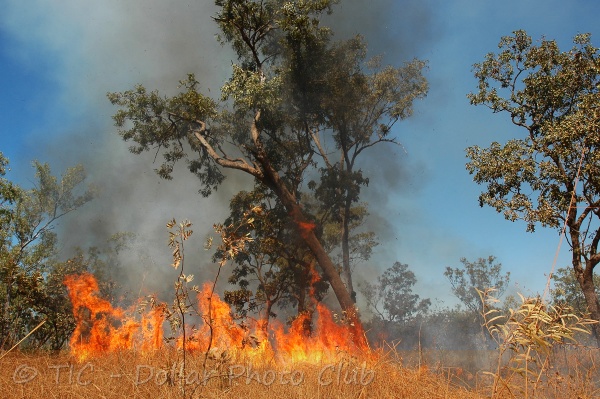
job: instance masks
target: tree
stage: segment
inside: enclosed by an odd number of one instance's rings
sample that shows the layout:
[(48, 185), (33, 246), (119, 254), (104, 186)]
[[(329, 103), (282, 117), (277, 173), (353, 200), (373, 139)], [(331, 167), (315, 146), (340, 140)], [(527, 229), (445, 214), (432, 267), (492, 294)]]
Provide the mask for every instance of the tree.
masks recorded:
[[(552, 299), (552, 303), (559, 304), (563, 303), (568, 305), (581, 314), (585, 314), (588, 310), (585, 298), (580, 288), (574, 272), (572, 268), (560, 268), (551, 276), (555, 286), (551, 291)], [(594, 284), (596, 288), (597, 294), (600, 286), (600, 277), (596, 273), (594, 276)]]
[[(136, 142), (131, 151), (138, 153), (155, 148), (163, 153), (165, 161), (157, 171), (162, 177), (169, 178), (176, 162), (192, 154), (196, 157), (188, 162), (188, 167), (201, 181), (200, 193), (207, 196), (221, 184), (225, 177), (222, 169), (234, 169), (245, 173), (272, 192), (278, 199), (295, 225), (296, 230), (319, 264), (324, 276), (349, 319), (360, 325), (352, 297), (337, 269), (314, 230), (314, 225), (302, 205), (302, 192), (308, 173), (318, 167), (316, 154), (325, 154), (319, 148), (318, 135), (326, 134), (334, 138), (338, 135), (355, 134), (347, 138), (361, 143), (357, 148), (367, 148), (369, 140), (377, 141), (389, 132), (389, 126), (406, 115), (415, 96), (406, 93), (422, 89), (420, 69), (416, 76), (404, 77), (402, 68), (382, 68), (379, 75), (368, 74), (364, 69), (366, 51), (363, 42), (355, 39), (347, 42), (332, 43), (330, 29), (320, 26), (320, 16), (332, 11), (333, 0), (306, 0), (283, 3), (279, 0), (216, 0), (220, 10), (214, 18), (220, 29), (222, 43), (231, 45), (238, 55), (238, 63), (233, 65), (232, 75), (222, 88), (221, 104), (197, 91), (199, 83), (192, 74), (182, 84), (183, 92), (167, 99), (138, 85), (134, 90), (109, 94), (110, 101), (122, 108), (113, 116), (123, 138)], [(356, 103), (357, 120), (362, 116), (371, 120), (361, 131), (342, 132), (329, 116), (333, 115), (340, 84), (362, 82), (353, 98), (360, 94), (368, 100)], [(342, 79), (333, 79), (336, 73), (353, 74)], [(342, 140), (332, 140), (340, 146)], [(374, 105), (375, 109), (363, 107)]]
[[(331, 95), (326, 98), (325, 118), (334, 133), (331, 137), (336, 152), (328, 153), (318, 135), (312, 137), (325, 166), (321, 170), (321, 181), (315, 191), (316, 196), (321, 200), (322, 208), (330, 212), (330, 217), (339, 224), (342, 265), (342, 271), (349, 291), (355, 296), (352, 282), (351, 251), (350, 231), (359, 214), (352, 205), (359, 201), (361, 186), (368, 186), (369, 180), (357, 166), (358, 157), (366, 150), (380, 143), (389, 143), (398, 144), (397, 139), (390, 135), (392, 126), (399, 120), (409, 117), (413, 111), (412, 105), (415, 99), (423, 98), (428, 90), (428, 84), (422, 73), (427, 64), (423, 61), (417, 60), (407, 63), (401, 68), (381, 68), (377, 57), (366, 64), (373, 71), (372, 75), (361, 73), (357, 68), (365, 57), (365, 46), (358, 37), (334, 49), (335, 66), (328, 77), (328, 81), (331, 86)], [(338, 101), (341, 97), (346, 101)]]
[(446, 267), (444, 274), (450, 282), (454, 294), (465, 306), (470, 311), (475, 314), (480, 314), (482, 309), (481, 299), (477, 290), (484, 291), (490, 288), (494, 288), (496, 297), (501, 297), (505, 291), (509, 283), (510, 277), (510, 271), (502, 276), (502, 265), (499, 263), (494, 263), (496, 259), (493, 255), (486, 258), (479, 258), (476, 262), (471, 262), (464, 258), (460, 258), (463, 268), (454, 268)]
[(381, 320), (390, 323), (402, 323), (408, 321), (417, 314), (425, 314), (432, 302), (428, 299), (420, 299), (419, 295), (413, 293), (413, 288), (416, 283), (416, 277), (406, 264), (395, 262), (391, 267), (384, 271), (384, 273), (378, 277), (376, 284), (366, 283), (362, 292), (371, 308)]
[[(44, 347), (54, 351), (62, 349), (71, 336), (76, 324), (71, 303), (68, 299), (68, 293), (64, 282), (65, 276), (73, 274), (78, 274), (93, 271), (81, 253), (64, 262), (52, 261), (47, 265), (44, 277), (40, 282), (35, 300), (31, 302), (26, 310), (30, 315), (26, 318), (28, 322), (25, 327), (30, 330), (38, 325), (43, 320), (47, 320), (27, 341), (28, 346), (37, 349)], [(22, 293), (23, 298), (32, 298), (32, 291)]]
[[(483, 62), (474, 65), (475, 75), (479, 81), (479, 92), (468, 94), (471, 104), (488, 106), (494, 113), (507, 113), (514, 124), (526, 133), (521, 137), (509, 140), (503, 145), (495, 142), (488, 148), (471, 147), (467, 149), (468, 162), (467, 167), (477, 183), (486, 185), (487, 189), (479, 197), (480, 206), (488, 205), (503, 213), (507, 220), (525, 220), (528, 231), (533, 232), (536, 225), (562, 230), (564, 225), (572, 254), (572, 267), (593, 319), (600, 320), (600, 305), (594, 283), (594, 268), (600, 261), (598, 246), (600, 242), (600, 135), (600, 60), (597, 49), (590, 44), (590, 34), (580, 34), (574, 37), (574, 47), (562, 53), (555, 41), (543, 39), (535, 46), (525, 31), (516, 31), (513, 36), (502, 37), (499, 54), (489, 53)], [(600, 344), (600, 325), (595, 324), (594, 334)]]
[[(237, 234), (247, 234), (254, 239), (246, 244), (246, 250), (238, 252), (233, 260), (235, 265), (229, 278), (229, 283), (237, 285), (239, 289), (226, 291), (224, 299), (235, 307), (239, 315), (246, 317), (250, 313), (258, 313), (260, 326), (263, 330), (267, 330), (270, 317), (277, 316), (274, 312), (275, 307), (296, 306), (298, 316), (306, 312), (313, 313), (312, 305), (321, 300), (328, 288), (328, 284), (317, 277), (314, 258), (302, 239), (297, 235), (292, 221), (287, 218), (285, 209), (272, 194), (258, 187), (251, 192), (242, 191), (235, 195), (230, 204), (231, 213), (224, 224), (228, 226), (238, 226), (244, 219), (248, 209), (254, 209), (252, 216), (252, 224), (245, 224), (243, 229), (238, 229)], [(221, 259), (224, 253), (218, 250), (213, 259)]]
[[(1, 225), (0, 236), (0, 300), (2, 304), (2, 312), (0, 316), (0, 335), (3, 340), (0, 347), (14, 343), (18, 338), (23, 336), (40, 321), (44, 304), (46, 279), (51, 275), (56, 249), (57, 238), (53, 228), (58, 219), (82, 206), (93, 198), (94, 187), (81, 187), (86, 175), (81, 165), (67, 169), (60, 179), (52, 175), (49, 165), (35, 162), (37, 184), (35, 188), (27, 190), (1, 177), (0, 181)], [(4, 175), (8, 161), (0, 154), (0, 176)]]

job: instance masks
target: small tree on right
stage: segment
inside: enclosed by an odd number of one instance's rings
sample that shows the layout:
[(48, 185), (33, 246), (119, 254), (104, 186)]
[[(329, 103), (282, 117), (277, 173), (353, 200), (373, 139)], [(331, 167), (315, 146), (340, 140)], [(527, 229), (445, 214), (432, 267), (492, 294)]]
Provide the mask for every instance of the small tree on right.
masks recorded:
[[(479, 82), (479, 91), (468, 95), (472, 105), (486, 105), (495, 113), (507, 113), (514, 125), (523, 128), (524, 134), (503, 144), (494, 141), (487, 149), (476, 146), (467, 148), (467, 170), (474, 175), (474, 181), (488, 187), (479, 197), (480, 206), (488, 205), (503, 213), (507, 220), (524, 220), (527, 224), (527, 231), (533, 232), (537, 225), (554, 228), (560, 231), (565, 227), (567, 240), (572, 250), (572, 267), (592, 318), (600, 321), (600, 305), (594, 283), (594, 269), (600, 261), (598, 250), (600, 239), (600, 90), (600, 61), (597, 48), (591, 45), (589, 33), (575, 36), (573, 48), (565, 52), (560, 51), (555, 41), (543, 39), (535, 44), (525, 31), (516, 31), (513, 35), (501, 38), (498, 54), (489, 53), (483, 62), (474, 65), (475, 75)], [(593, 332), (600, 345), (600, 324), (595, 324)]]

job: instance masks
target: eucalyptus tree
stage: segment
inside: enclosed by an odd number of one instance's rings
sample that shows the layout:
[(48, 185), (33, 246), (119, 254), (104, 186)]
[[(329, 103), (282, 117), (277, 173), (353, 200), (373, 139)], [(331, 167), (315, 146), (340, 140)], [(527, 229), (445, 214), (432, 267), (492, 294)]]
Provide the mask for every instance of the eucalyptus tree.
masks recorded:
[[(320, 278), (315, 269), (315, 258), (296, 231), (294, 223), (286, 217), (287, 211), (273, 194), (258, 187), (250, 192), (242, 191), (236, 194), (230, 204), (231, 213), (225, 222), (225, 226), (239, 226), (246, 216), (247, 209), (252, 209), (252, 224), (244, 224), (244, 228), (236, 231), (237, 235), (249, 235), (254, 239), (247, 244), (246, 250), (238, 253), (234, 258), (234, 267), (228, 280), (230, 284), (237, 286), (234, 290), (225, 291), (225, 300), (234, 306), (240, 316), (246, 317), (250, 314), (258, 314), (260, 327), (266, 331), (270, 318), (276, 316), (275, 308), (295, 307), (298, 315), (314, 312), (314, 305), (322, 299), (328, 288), (328, 284)], [(222, 255), (218, 250), (214, 259), (220, 259)]]
[[(209, 196), (225, 179), (224, 169), (233, 169), (247, 174), (277, 197), (304, 243), (319, 264), (324, 276), (350, 320), (359, 321), (351, 294), (315, 230), (314, 220), (303, 205), (302, 190), (314, 188), (320, 183), (307, 187), (306, 180), (315, 175), (327, 153), (320, 138), (327, 135), (338, 148), (344, 142), (348, 151), (360, 152), (389, 134), (388, 126), (403, 116), (407, 106), (403, 68), (374, 68), (375, 74), (365, 73), (365, 45), (361, 40), (353, 39), (348, 42), (333, 42), (331, 29), (319, 25), (322, 15), (332, 12), (334, 0), (216, 0), (219, 10), (214, 19), (221, 32), (218, 40), (233, 47), (238, 57), (229, 80), (223, 85), (219, 101), (199, 92), (199, 82), (192, 73), (181, 83), (182, 91), (175, 96), (166, 97), (140, 86), (126, 92), (109, 94), (109, 100), (120, 107), (114, 117), (123, 139), (136, 142), (131, 149), (136, 153), (155, 149), (163, 154), (164, 162), (157, 171), (163, 178), (170, 178), (175, 163), (187, 157), (188, 167), (200, 180), (200, 194)], [(344, 101), (341, 85), (357, 85), (350, 101), (357, 100), (352, 111), (338, 111), (339, 103)], [(342, 123), (334, 123), (333, 115), (360, 117), (371, 121), (357, 130), (359, 123), (348, 122), (352, 129), (341, 130)], [(349, 74), (353, 75), (335, 79), (336, 74)], [(412, 78), (422, 81), (418, 73)], [(347, 140), (338, 138), (347, 135)]]
[[(554, 40), (543, 39), (534, 44), (526, 32), (521, 30), (500, 40), (498, 54), (489, 53), (483, 62), (474, 65), (474, 73), (479, 82), (479, 91), (467, 95), (473, 105), (483, 104), (496, 113), (505, 113), (524, 134), (501, 144), (495, 141), (488, 148), (472, 147), (467, 149), (468, 162), (467, 167), (477, 183), (486, 185), (487, 189), (479, 197), (480, 206), (488, 205), (503, 213), (507, 220), (525, 220), (528, 231), (533, 232), (537, 225), (562, 230), (565, 226), (567, 239), (572, 251), (572, 268), (592, 318), (600, 321), (600, 305), (594, 285), (594, 269), (600, 261), (598, 246), (600, 241), (600, 60), (597, 47), (592, 46), (589, 34), (580, 34), (574, 37), (574, 45), (569, 51), (561, 51)], [(600, 343), (600, 325), (596, 324), (593, 332)]]
[[(339, 223), (342, 265), (343, 274), (348, 288), (353, 295), (351, 256), (351, 235), (352, 225), (360, 221), (364, 205), (354, 206), (360, 199), (361, 186), (368, 185), (369, 179), (359, 167), (360, 155), (370, 148), (382, 143), (399, 144), (397, 137), (391, 134), (392, 128), (397, 122), (412, 115), (414, 101), (424, 97), (428, 90), (428, 83), (422, 73), (426, 66), (426, 62), (416, 59), (406, 63), (400, 68), (389, 67), (382, 68), (378, 56), (365, 63), (366, 47), (359, 36), (333, 48), (332, 59), (336, 59), (336, 67), (330, 70), (326, 78), (331, 88), (330, 95), (324, 99), (327, 125), (331, 130), (331, 134), (323, 140), (315, 133), (312, 137), (325, 166), (321, 170), (321, 181), (316, 187), (316, 196), (321, 200), (322, 209), (330, 211), (331, 218)], [(333, 142), (334, 151), (328, 152), (323, 144), (328, 139)]]

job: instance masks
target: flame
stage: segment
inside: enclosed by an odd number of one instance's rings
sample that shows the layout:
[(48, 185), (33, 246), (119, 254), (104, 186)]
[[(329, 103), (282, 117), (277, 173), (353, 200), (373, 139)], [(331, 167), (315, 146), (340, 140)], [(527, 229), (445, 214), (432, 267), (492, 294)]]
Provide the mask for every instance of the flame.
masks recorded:
[(310, 222), (298, 221), (296, 222), (303, 238), (306, 238), (310, 232), (311, 232), (315, 229), (316, 225), (317, 224)]
[(305, 240), (311, 232), (316, 228), (316, 224), (312, 222), (306, 220), (300, 208), (294, 208), (290, 213), (290, 215), (296, 224), (301, 235)]
[[(224, 350), (250, 357), (255, 361), (277, 359), (286, 362), (307, 362), (316, 363), (335, 359), (339, 353), (365, 353), (369, 349), (356, 344), (356, 334), (365, 334), (357, 325), (337, 323), (333, 314), (323, 304), (314, 302), (314, 312), (307, 311), (298, 316), (287, 329), (282, 322), (271, 320), (266, 327), (265, 320), (251, 321), (246, 325), (235, 320), (231, 308), (213, 290), (212, 283), (205, 283), (197, 297), (199, 314), (203, 316), (198, 328), (192, 330), (190, 326), (183, 326), (185, 332), (176, 339), (176, 347), (191, 352), (204, 353), (212, 349)], [(112, 307), (110, 303), (99, 296), (98, 284), (91, 274), (67, 276), (64, 282), (68, 289), (77, 325), (70, 341), (71, 352), (80, 360), (124, 349), (158, 350), (163, 348), (166, 305), (162, 304), (141, 315), (139, 321), (127, 315), (134, 312)]]
[[(70, 341), (71, 351), (81, 360), (94, 355), (125, 349), (132, 349), (139, 340), (142, 350), (160, 348), (163, 340), (162, 330), (163, 316), (160, 308), (153, 309), (138, 322), (131, 317), (126, 316), (126, 312), (122, 309), (113, 307), (109, 302), (99, 296), (99, 288), (96, 280), (93, 275), (87, 273), (80, 275), (70, 275), (65, 277), (64, 283), (67, 287), (72, 305), (76, 326)], [(142, 339), (138, 340), (137, 335), (141, 335)]]

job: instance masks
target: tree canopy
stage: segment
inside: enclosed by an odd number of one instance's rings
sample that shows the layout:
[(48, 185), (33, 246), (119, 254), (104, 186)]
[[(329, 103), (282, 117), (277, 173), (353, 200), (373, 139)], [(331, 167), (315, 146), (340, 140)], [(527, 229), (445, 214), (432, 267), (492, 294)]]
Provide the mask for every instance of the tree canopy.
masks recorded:
[[(507, 114), (514, 125), (523, 129), (524, 135), (508, 140), (504, 145), (494, 141), (487, 149), (474, 146), (467, 149), (468, 162), (467, 168), (478, 184), (486, 185), (486, 189), (479, 197), (480, 205), (491, 206), (511, 221), (524, 220), (532, 233), (538, 225), (559, 229), (566, 225), (567, 238), (572, 249), (572, 267), (593, 318), (600, 321), (600, 307), (593, 283), (594, 268), (600, 261), (598, 246), (600, 242), (600, 106), (600, 59), (597, 48), (591, 45), (590, 34), (579, 34), (573, 39), (574, 45), (569, 51), (561, 51), (554, 40), (542, 39), (536, 43), (522, 30), (501, 39), (498, 53), (489, 53), (483, 62), (474, 65), (474, 71), (479, 83), (478, 91), (467, 95), (473, 105), (486, 105), (495, 113)], [(595, 325), (595, 334), (600, 343), (600, 326)]]
[(463, 268), (456, 268), (446, 267), (444, 274), (448, 279), (451, 285), (454, 294), (471, 313), (480, 314), (483, 308), (479, 294), (476, 290), (483, 291), (493, 288), (495, 292), (494, 296), (498, 297), (502, 296), (508, 286), (510, 279), (510, 271), (502, 275), (502, 267), (501, 263), (496, 263), (496, 259), (493, 255), (486, 258), (480, 258), (476, 261), (472, 262), (464, 258), (460, 258)]
[(420, 299), (418, 294), (413, 293), (413, 288), (417, 281), (414, 273), (410, 270), (408, 265), (396, 261), (392, 266), (384, 271), (377, 279), (377, 283), (373, 284), (369, 283), (365, 284), (363, 291), (369, 305), (381, 320), (390, 323), (405, 323), (418, 314), (423, 315), (426, 313), (431, 303), (430, 299)]
[[(214, 19), (221, 31), (219, 40), (235, 49), (239, 60), (232, 67), (231, 77), (222, 87), (220, 99), (214, 99), (200, 92), (200, 83), (192, 73), (181, 84), (182, 92), (169, 98), (140, 86), (126, 92), (109, 94), (110, 101), (120, 107), (114, 117), (123, 139), (133, 141), (132, 151), (136, 153), (152, 150), (163, 153), (164, 163), (156, 170), (161, 177), (170, 178), (175, 163), (186, 158), (189, 170), (199, 178), (199, 192), (209, 196), (225, 179), (224, 169), (235, 169), (244, 172), (277, 197), (302, 239), (320, 266), (325, 278), (332, 288), (342, 308), (353, 319), (355, 312), (354, 301), (315, 228), (314, 219), (303, 205), (303, 192), (321, 186), (320, 175), (337, 183), (336, 207), (358, 201), (358, 187), (368, 182), (360, 169), (353, 165), (357, 155), (378, 142), (393, 141), (390, 128), (398, 121), (411, 115), (413, 100), (426, 96), (427, 82), (422, 74), (424, 61), (413, 60), (400, 67), (385, 67), (366, 59), (366, 45), (361, 37), (335, 42), (330, 29), (319, 24), (322, 15), (332, 12), (335, 0), (304, 0), (291, 2), (278, 0), (217, 0), (219, 10)], [(340, 164), (328, 161), (331, 148), (343, 153)], [(309, 179), (317, 180), (309, 187)]]
[(39, 330), (38, 334), (47, 334), (44, 342), (51, 339), (53, 347), (61, 347), (70, 332), (65, 326), (65, 319), (69, 314), (64, 305), (64, 289), (61, 278), (66, 270), (74, 270), (82, 264), (68, 263), (61, 265), (54, 260), (57, 250), (57, 237), (53, 229), (57, 220), (67, 214), (79, 208), (92, 199), (95, 189), (91, 186), (86, 187), (82, 184), (86, 176), (83, 167), (79, 165), (68, 169), (60, 178), (53, 175), (48, 164), (33, 162), (36, 172), (36, 186), (31, 189), (25, 189), (5, 178), (8, 161), (0, 152), (0, 300), (2, 304), (2, 311), (0, 315), (0, 348), (10, 345), (25, 335), (45, 318), (49, 321), (47, 328)]

